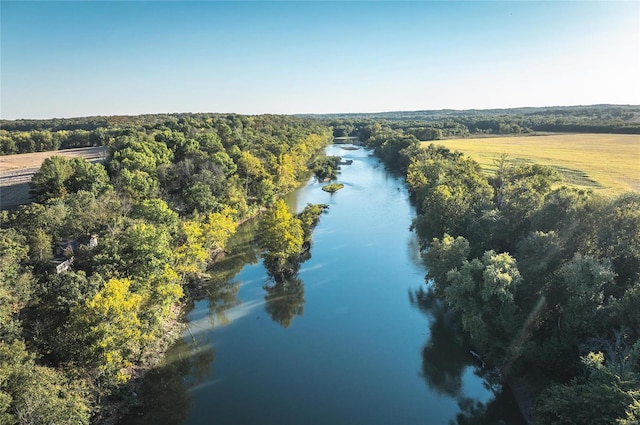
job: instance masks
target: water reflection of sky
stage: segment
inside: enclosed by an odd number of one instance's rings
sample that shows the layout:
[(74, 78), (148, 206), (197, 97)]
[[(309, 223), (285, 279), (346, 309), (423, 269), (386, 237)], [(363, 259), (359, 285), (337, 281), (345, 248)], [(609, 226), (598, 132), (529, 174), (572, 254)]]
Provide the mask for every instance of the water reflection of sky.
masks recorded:
[(229, 308), (222, 313), (225, 318), (224, 320), (218, 315), (203, 314), (199, 319), (190, 318), (189, 327), (192, 335), (197, 336), (200, 334), (207, 332), (218, 326), (228, 325), (250, 314), (258, 308), (262, 307), (265, 303), (263, 299), (261, 299), (240, 303), (239, 305)]
[(300, 269), (299, 280), (282, 287), (270, 282), (261, 263), (244, 267), (231, 279), (238, 284), (237, 294), (221, 303), (211, 300), (199, 301), (191, 313), (188, 339), (212, 341), (216, 356), (210, 374), (190, 389), (192, 401), (187, 424), (206, 424), (214, 416), (217, 423), (338, 424), (342, 423), (447, 424), (459, 411), (458, 400), (470, 397), (484, 403), (493, 396), (474, 372), (473, 360), (465, 344), (449, 344), (453, 336), (435, 311), (425, 314), (425, 309), (410, 302), (406, 294), (424, 286), (424, 271), (415, 237), (409, 230), (414, 211), (410, 205), (402, 181), (388, 173), (365, 151), (346, 151), (334, 146), (326, 153), (354, 159), (353, 165), (344, 165), (338, 180), (346, 187), (332, 195), (321, 191), (321, 184), (312, 181), (288, 201), (298, 211), (310, 202), (330, 204), (329, 213), (323, 215), (314, 235), (311, 257)]

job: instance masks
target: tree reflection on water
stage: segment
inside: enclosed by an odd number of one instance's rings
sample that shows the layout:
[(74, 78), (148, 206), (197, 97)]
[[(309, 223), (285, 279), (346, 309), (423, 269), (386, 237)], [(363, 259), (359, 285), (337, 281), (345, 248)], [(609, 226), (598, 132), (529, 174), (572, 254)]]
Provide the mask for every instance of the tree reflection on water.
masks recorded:
[(410, 294), (411, 303), (431, 318), (430, 331), (430, 336), (422, 350), (422, 375), (429, 387), (440, 393), (457, 399), (462, 388), (462, 377), (466, 368), (473, 364), (474, 359), (469, 350), (468, 343), (462, 330), (454, 315), (435, 295), (433, 291), (420, 288)]
[[(214, 350), (209, 341), (200, 339), (204, 334), (193, 335), (188, 328), (187, 337), (178, 339), (167, 352), (162, 364), (149, 371), (136, 389), (136, 394), (130, 394), (126, 397), (137, 399), (137, 403), (119, 425), (177, 425), (185, 422), (191, 406), (189, 389), (196, 387), (209, 374), (214, 358)], [(215, 324), (224, 324), (228, 322), (226, 311), (239, 304), (238, 295), (239, 283), (232, 281), (245, 265), (257, 263), (259, 254), (255, 241), (256, 221), (250, 221), (243, 224), (228, 242), (227, 251), (208, 271), (209, 279), (187, 289), (193, 302), (185, 311), (192, 309), (194, 301), (207, 300), (209, 321)]]
[[(409, 292), (410, 303), (430, 318), (430, 335), (422, 350), (422, 374), (428, 386), (439, 393), (456, 399), (461, 411), (457, 414), (455, 423), (459, 425), (483, 424), (524, 424), (525, 422), (509, 389), (501, 383), (499, 374), (482, 364), (480, 360), (472, 355), (468, 339), (462, 329), (460, 318), (438, 299), (431, 289), (420, 289)], [(463, 377), (465, 370), (475, 365), (474, 373), (483, 379), (483, 384), (492, 391), (493, 397), (485, 403), (465, 396), (463, 392)]]
[(278, 323), (285, 328), (289, 327), (295, 315), (302, 316), (304, 308), (304, 286), (302, 281), (298, 276), (294, 276), (287, 279), (272, 282), (274, 283), (263, 286), (266, 292), (265, 299), (265, 310), (271, 317), (274, 322)]
[[(214, 348), (210, 345), (201, 343), (192, 343), (180, 338), (168, 351), (162, 364), (150, 370), (142, 380), (136, 389), (137, 393), (132, 393), (129, 397), (135, 397), (139, 402), (119, 424), (124, 425), (177, 425), (185, 422), (191, 405), (189, 389), (201, 381), (210, 374), (210, 368), (214, 358)], [(190, 380), (184, 380), (185, 376), (189, 376)]]
[(225, 312), (239, 304), (238, 293), (241, 284), (233, 280), (247, 264), (256, 264), (259, 259), (259, 251), (256, 241), (257, 220), (250, 220), (241, 225), (228, 241), (226, 252), (207, 270), (209, 278), (196, 288), (192, 288), (191, 296), (195, 300), (206, 300), (208, 304), (208, 315), (213, 325), (223, 325), (229, 322)]

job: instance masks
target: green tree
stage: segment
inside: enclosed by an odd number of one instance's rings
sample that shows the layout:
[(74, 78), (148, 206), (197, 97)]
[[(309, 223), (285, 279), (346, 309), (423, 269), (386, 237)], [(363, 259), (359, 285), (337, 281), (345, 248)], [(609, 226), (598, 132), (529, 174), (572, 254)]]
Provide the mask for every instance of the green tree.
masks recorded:
[(586, 256), (577, 255), (572, 260), (564, 264), (558, 271), (554, 279), (550, 281), (545, 291), (547, 300), (554, 308), (562, 335), (576, 344), (586, 340), (590, 336), (594, 335), (605, 322), (606, 311), (601, 308), (605, 306), (604, 288), (614, 280), (615, 276), (608, 261)]
[(20, 206), (15, 212), (11, 221), (11, 225), (26, 235), (34, 233), (39, 229), (43, 230), (55, 240), (64, 235), (64, 228), (67, 223), (67, 207), (62, 199), (49, 200), (45, 205), (36, 203)]
[(509, 227), (509, 239), (513, 242), (517, 241), (531, 229), (531, 221), (537, 211), (541, 209), (544, 204), (545, 198), (551, 191), (553, 183), (559, 178), (551, 168), (539, 165), (518, 164), (514, 165), (509, 165), (499, 170), (495, 181), (501, 182), (500, 188), (496, 189), (497, 195), (497, 206), (506, 219)]
[(116, 174), (120, 171), (126, 169), (132, 171), (139, 171), (144, 172), (155, 178), (158, 166), (170, 164), (174, 157), (173, 152), (169, 149), (165, 143), (155, 141), (149, 139), (145, 136), (138, 134), (131, 136), (122, 136), (118, 137), (115, 143), (111, 148), (111, 157), (109, 163), (110, 170)]
[(526, 311), (531, 311), (539, 298), (543, 288), (555, 277), (554, 273), (559, 269), (562, 259), (563, 244), (556, 232), (552, 231), (548, 233), (537, 231), (531, 233), (517, 244), (517, 251), (518, 267), (523, 277), (523, 283), (518, 293), (518, 301), (520, 306)]
[(34, 196), (37, 201), (42, 202), (52, 198), (64, 197), (68, 194), (77, 192), (81, 190), (88, 191), (97, 196), (110, 188), (109, 178), (104, 167), (100, 164), (93, 164), (83, 159), (79, 158), (67, 159), (63, 157), (53, 156), (44, 161), (39, 171), (34, 174), (30, 183), (31, 188), (30, 193)]
[(186, 275), (195, 275), (204, 272), (208, 255), (207, 251), (204, 245), (205, 241), (201, 224), (195, 221), (185, 221), (181, 223), (180, 236), (182, 242), (175, 248), (174, 255), (174, 265), (177, 272), (182, 274), (182, 281), (184, 282)]
[(92, 411), (87, 395), (87, 391), (80, 382), (67, 379), (64, 375), (52, 368), (40, 366), (34, 366), (27, 378), (23, 389), (14, 397), (14, 409), (20, 424), (65, 424), (74, 425), (89, 424)]
[(449, 286), (448, 274), (450, 270), (454, 270), (461, 266), (468, 257), (470, 250), (469, 242), (461, 236), (454, 238), (446, 233), (441, 239), (434, 238), (430, 247), (424, 257), (428, 270), (426, 278), (432, 279), (435, 285), (436, 293), (443, 297), (445, 289)]
[(142, 219), (156, 226), (160, 226), (172, 231), (176, 229), (180, 220), (178, 215), (175, 211), (171, 210), (166, 202), (159, 198), (154, 198), (152, 199), (143, 199), (134, 206), (131, 212), (130, 216), (135, 219)]
[(236, 161), (238, 169), (238, 174), (243, 181), (244, 179), (244, 187), (246, 196), (261, 199), (263, 194), (263, 190), (260, 190), (260, 184), (266, 180), (271, 182), (271, 188), (273, 191), (273, 184), (269, 178), (268, 177), (268, 173), (259, 158), (258, 158), (249, 152), (243, 151)]
[(479, 219), (492, 205), (492, 191), (478, 164), (474, 161), (451, 153), (445, 148), (433, 147), (423, 153), (424, 157), (418, 158), (411, 162), (408, 169), (407, 180), (420, 208), (420, 214), (416, 219), (414, 225), (423, 238), (429, 240), (434, 237), (441, 237), (445, 232), (453, 236), (466, 235), (475, 226)]
[(208, 133), (200, 133), (194, 138), (197, 140), (201, 150), (202, 150), (210, 155), (213, 155), (217, 153), (224, 153), (224, 147), (221, 142), (220, 137), (215, 133)]
[(517, 307), (514, 302), (515, 292), (522, 281), (515, 259), (506, 253), (497, 254), (492, 251), (487, 251), (482, 258), (464, 262), (460, 267), (447, 273), (448, 285), (444, 292), (446, 299), (453, 308), (461, 313), (464, 329), (470, 333), (472, 340), (480, 350), (487, 353), (495, 360), (503, 360), (512, 339), (514, 330), (518, 328), (516, 321)]
[(312, 166), (314, 175), (318, 181), (328, 181), (337, 179), (340, 161), (342, 159), (338, 156), (330, 156), (317, 159)]
[(172, 253), (169, 241), (169, 236), (163, 229), (148, 223), (142, 222), (134, 223), (124, 230), (121, 236), (121, 247), (120, 254), (126, 266), (125, 275), (135, 278), (139, 277), (143, 278), (163, 269), (165, 264), (169, 264)]
[(64, 205), (66, 208), (66, 216), (60, 232), (65, 236), (84, 237), (90, 234), (96, 233), (101, 234), (110, 229), (116, 228), (122, 220), (124, 211), (124, 206), (122, 202), (115, 192), (110, 192), (97, 196), (92, 193), (81, 190), (74, 194), (68, 195), (65, 199)]
[(42, 262), (50, 260), (53, 258), (52, 243), (52, 239), (50, 235), (41, 229), (37, 229), (34, 233), (31, 234), (29, 238), (30, 256), (32, 261)]
[(44, 151), (48, 151), (57, 150), (58, 146), (54, 142), (53, 137), (51, 132), (47, 131), (32, 131), (31, 134), (31, 138), (35, 144), (35, 150), (39, 152)]
[(28, 153), (35, 152), (36, 147), (35, 143), (31, 137), (30, 133), (26, 132), (13, 133), (12, 137), (14, 141), (19, 153)]
[(139, 200), (147, 198), (154, 198), (159, 190), (159, 185), (158, 180), (145, 171), (139, 170), (135, 170), (123, 169), (116, 178), (114, 182), (115, 187), (119, 190), (119, 192), (134, 200)]
[(558, 424), (568, 425), (575, 424), (584, 424), (605, 425), (617, 423), (636, 423), (638, 400), (640, 396), (640, 376), (636, 373), (618, 373), (607, 366), (603, 354), (592, 352), (582, 358), (585, 370), (584, 375), (574, 379), (568, 384), (555, 384), (543, 391), (536, 401), (534, 412), (536, 423), (553, 425)]
[(218, 212), (211, 213), (198, 218), (202, 224), (204, 241), (204, 245), (210, 255), (224, 251), (228, 240), (232, 234), (236, 231), (238, 224), (235, 217), (236, 211), (231, 208), (227, 207)]
[(28, 258), (28, 250), (25, 238), (12, 228), (7, 229), (0, 229), (0, 341), (11, 341), (18, 337), (21, 330), (21, 326), (18, 315), (28, 302), (33, 292), (33, 276), (30, 270), (23, 267), (21, 263)]
[(297, 217), (301, 222), (303, 230), (303, 240), (306, 242), (310, 242), (312, 238), (312, 232), (315, 227), (319, 222), (321, 214), (327, 210), (329, 206), (326, 204), (314, 204), (308, 203), (303, 210), (303, 211), (298, 214)]
[(39, 203), (51, 198), (63, 197), (68, 193), (67, 184), (74, 171), (71, 162), (63, 157), (57, 156), (53, 156), (44, 160), (38, 172), (34, 174), (30, 183), (31, 188), (30, 192)]
[(91, 414), (91, 406), (87, 392), (81, 383), (67, 378), (63, 373), (51, 368), (35, 365), (33, 356), (27, 352), (24, 343), (20, 341), (14, 341), (11, 345), (0, 341), (0, 424), (69, 424), (88, 425)]
[(233, 160), (227, 153), (223, 151), (219, 151), (212, 154), (211, 158), (213, 162), (222, 168), (224, 175), (228, 177), (232, 175), (237, 171), (237, 167)]
[(622, 195), (612, 201), (605, 210), (605, 215), (596, 227), (599, 250), (604, 256), (611, 258), (613, 267), (618, 276), (617, 281), (619, 285), (618, 291), (612, 288), (612, 295), (619, 297), (624, 289), (634, 282), (640, 281), (640, 194), (630, 192)]
[(298, 185), (297, 180), (297, 175), (296, 158), (291, 152), (286, 154), (283, 154), (278, 157), (277, 176), (277, 183), (280, 193), (287, 193), (293, 190)]
[(14, 141), (8, 134), (6, 135), (2, 134), (0, 137), (0, 154), (5, 155), (9, 155), (13, 154), (18, 153), (18, 149)]
[(74, 193), (81, 190), (93, 193), (96, 197), (111, 188), (110, 182), (105, 167), (101, 164), (93, 164), (81, 158), (74, 158), (70, 160), (73, 172), (65, 186), (68, 193)]
[(291, 273), (296, 269), (297, 259), (302, 250), (304, 232), (300, 220), (295, 217), (290, 213), (286, 204), (283, 200), (277, 200), (273, 208), (266, 212), (260, 228), (260, 247), (264, 250), (263, 257), (267, 268), (276, 276), (282, 277), (285, 273)]
[(186, 187), (182, 191), (182, 197), (185, 203), (186, 209), (189, 213), (195, 211), (204, 213), (218, 210), (222, 206), (216, 196), (212, 193), (211, 186), (204, 182), (200, 181), (199, 182), (195, 182)]

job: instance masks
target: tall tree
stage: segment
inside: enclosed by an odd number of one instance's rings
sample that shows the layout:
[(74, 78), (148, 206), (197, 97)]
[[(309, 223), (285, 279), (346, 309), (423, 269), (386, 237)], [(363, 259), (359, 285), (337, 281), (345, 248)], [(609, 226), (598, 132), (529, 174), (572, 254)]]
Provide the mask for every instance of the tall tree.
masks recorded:
[(38, 202), (42, 202), (48, 199), (62, 197), (68, 193), (67, 183), (74, 171), (71, 162), (65, 158), (60, 156), (53, 156), (44, 160), (38, 172), (34, 174), (30, 183), (31, 188), (30, 192)]
[(300, 254), (302, 250), (304, 232), (302, 228), (301, 221), (292, 215), (289, 211), (285, 202), (280, 199), (275, 204), (272, 209), (266, 212), (260, 228), (260, 246), (265, 251), (263, 255), (266, 267), (276, 275), (282, 275), (293, 272), (296, 267), (297, 258)]
[(450, 285), (444, 290), (446, 299), (455, 309), (461, 313), (464, 328), (470, 333), (472, 340), (483, 352), (487, 352), (495, 360), (502, 361), (508, 349), (514, 330), (518, 328), (516, 321), (517, 307), (514, 302), (514, 296), (521, 279), (515, 259), (506, 253), (498, 254), (492, 251), (487, 251), (482, 258), (464, 262), (460, 267), (451, 271), (446, 275)]
[(104, 287), (94, 296), (81, 305), (72, 310), (71, 327), (73, 337), (77, 338), (79, 356), (85, 365), (98, 371), (98, 379), (109, 386), (128, 380), (130, 376), (126, 369), (139, 354), (143, 344), (140, 319), (139, 315), (142, 299), (140, 295), (131, 292), (131, 281), (127, 279), (111, 279), (105, 283)]

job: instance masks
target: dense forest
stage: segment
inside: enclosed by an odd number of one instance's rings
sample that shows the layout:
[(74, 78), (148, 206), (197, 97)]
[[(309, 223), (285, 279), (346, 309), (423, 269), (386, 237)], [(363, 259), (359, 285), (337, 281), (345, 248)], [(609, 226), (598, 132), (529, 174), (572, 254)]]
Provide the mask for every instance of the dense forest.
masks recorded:
[[(181, 337), (179, 306), (198, 295), (201, 281), (212, 278), (210, 264), (225, 260), (226, 241), (240, 223), (266, 210), (261, 227), (260, 251), (275, 280), (268, 291), (273, 300), (296, 285), (295, 273), (309, 248), (310, 234), (324, 206), (311, 206), (296, 217), (279, 198), (313, 173), (320, 180), (334, 180), (340, 158), (317, 155), (333, 136), (356, 136), (390, 167), (404, 174), (418, 213), (413, 226), (420, 237), (428, 272), (423, 296), (442, 306), (466, 333), (491, 385), (505, 383), (517, 394), (526, 417), (539, 424), (632, 424), (640, 420), (640, 194), (630, 193), (608, 199), (565, 186), (553, 170), (534, 164), (513, 163), (503, 157), (494, 176), (484, 175), (475, 161), (437, 145), (421, 148), (419, 141), (487, 134), (514, 134), (553, 131), (640, 133), (640, 107), (603, 105), (590, 107), (547, 108), (483, 111), (436, 111), (308, 117), (187, 114), (6, 121), (0, 122), (0, 154), (8, 154), (105, 145), (109, 153), (104, 165), (52, 156), (32, 178), (31, 189), (35, 202), (0, 214), (0, 423), (103, 423), (137, 399), (132, 384), (143, 370), (157, 362), (171, 340)], [(490, 423), (491, 405), (471, 406), (457, 418), (459, 423)]]
[[(309, 119), (277, 116), (258, 117), (201, 115), (185, 117), (144, 117), (90, 130), (56, 130), (55, 123), (22, 133), (39, 149), (95, 144), (107, 146), (110, 152), (105, 164), (53, 156), (45, 161), (30, 183), (35, 202), (12, 211), (1, 211), (0, 244), (0, 424), (101, 423), (126, 410), (126, 403), (137, 403), (131, 384), (145, 367), (158, 361), (171, 337), (180, 338), (180, 328), (175, 326), (184, 295), (196, 296), (200, 281), (209, 278), (208, 265), (225, 255), (225, 243), (238, 224), (275, 204), (275, 212), (282, 213), (283, 204), (276, 199), (295, 188), (301, 179), (308, 177), (317, 155), (332, 138), (329, 128)], [(298, 218), (287, 214), (285, 206), (285, 217), (269, 214), (275, 226), (282, 218), (295, 236), (288, 247), (272, 246), (276, 237), (265, 238), (265, 257), (280, 266), (299, 257), (322, 208), (309, 206)], [(68, 135), (87, 136), (82, 142), (69, 142)]]
[[(613, 199), (601, 197), (565, 186), (551, 169), (535, 164), (512, 163), (505, 157), (498, 162), (496, 175), (487, 178), (476, 162), (462, 154), (434, 144), (422, 149), (416, 136), (374, 123), (360, 132), (369, 134), (364, 142), (391, 167), (405, 173), (408, 186), (418, 211), (414, 226), (422, 241), (427, 269), (427, 290), (418, 297), (441, 299), (468, 335), (475, 354), (485, 366), (486, 377), (490, 383), (506, 382), (519, 397), (524, 416), (538, 424), (631, 424), (640, 421), (640, 213), (640, 194), (627, 193)], [(458, 418), (459, 423), (490, 423), (491, 406), (472, 406)]]
[[(640, 106), (612, 105), (583, 106), (481, 110), (450, 110), (378, 113), (374, 114), (332, 114), (303, 116), (333, 127), (334, 136), (360, 136), (367, 139), (366, 126), (375, 122), (395, 130), (401, 130), (423, 141), (455, 137), (469, 137), (485, 135), (498, 135), (531, 134), (538, 132), (579, 132), (640, 134)], [(124, 128), (133, 128), (150, 132), (171, 122), (194, 120), (204, 122), (218, 119), (216, 114), (157, 114), (153, 115), (97, 117), (41, 120), (0, 120), (0, 155), (105, 145)], [(235, 129), (233, 122), (229, 122), (229, 129)], [(220, 129), (223, 134), (230, 130)]]
[(376, 113), (372, 114), (337, 114), (316, 116), (328, 121), (334, 129), (334, 136), (361, 136), (364, 140), (368, 137), (366, 126), (375, 122), (395, 130), (403, 130), (405, 134), (414, 136), (422, 141), (450, 138), (475, 137), (486, 135), (506, 135), (533, 134), (541, 132), (575, 132), (640, 134), (640, 106), (604, 105), (583, 106), (536, 108), (523, 108), (484, 110), (450, 110)]

